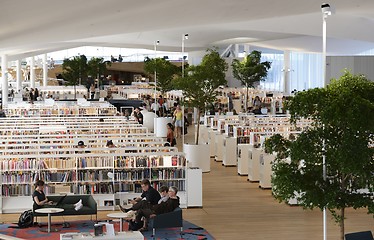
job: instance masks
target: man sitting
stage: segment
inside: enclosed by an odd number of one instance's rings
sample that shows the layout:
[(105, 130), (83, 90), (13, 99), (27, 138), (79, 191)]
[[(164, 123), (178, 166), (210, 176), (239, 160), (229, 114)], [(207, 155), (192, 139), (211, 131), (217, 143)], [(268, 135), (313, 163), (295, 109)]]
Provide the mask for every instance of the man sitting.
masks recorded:
[(174, 186), (173, 186), (169, 188), (168, 194), (169, 198), (164, 202), (162, 202), (156, 205), (148, 207), (145, 206), (137, 211), (135, 222), (137, 223), (141, 222), (144, 216), (143, 227), (138, 230), (140, 231), (146, 231), (148, 230), (148, 226), (149, 218), (156, 217), (154, 216), (174, 211), (178, 206), (179, 208), (180, 200), (178, 196), (176, 196), (178, 189)]

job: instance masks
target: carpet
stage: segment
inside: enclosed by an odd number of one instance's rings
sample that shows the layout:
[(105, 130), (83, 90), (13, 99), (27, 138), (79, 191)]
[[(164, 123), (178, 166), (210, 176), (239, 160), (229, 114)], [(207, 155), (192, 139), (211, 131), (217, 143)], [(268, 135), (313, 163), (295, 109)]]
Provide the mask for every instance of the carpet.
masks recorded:
[[(94, 221), (70, 221), (70, 228), (63, 228), (61, 224), (52, 225), (52, 227), (60, 229), (60, 231), (58, 232), (49, 233), (41, 232), (38, 226), (31, 227), (23, 229), (13, 228), (9, 228), (9, 226), (17, 226), (14, 224), (0, 224), (0, 234), (2, 234), (23, 239), (54, 240), (60, 240), (60, 233), (75, 232), (93, 232)], [(214, 238), (204, 229), (189, 222), (184, 220), (183, 223), (183, 231), (184, 232), (180, 233), (180, 228), (172, 228), (160, 229), (156, 230), (156, 235), (154, 238), (152, 235), (152, 231), (142, 232), (146, 240), (157, 240), (161, 239), (176, 240), (184, 239), (189, 240), (197, 239), (214, 240)], [(116, 231), (119, 231), (119, 222), (112, 222)], [(126, 222), (122, 229), (127, 229), (128, 227)]]

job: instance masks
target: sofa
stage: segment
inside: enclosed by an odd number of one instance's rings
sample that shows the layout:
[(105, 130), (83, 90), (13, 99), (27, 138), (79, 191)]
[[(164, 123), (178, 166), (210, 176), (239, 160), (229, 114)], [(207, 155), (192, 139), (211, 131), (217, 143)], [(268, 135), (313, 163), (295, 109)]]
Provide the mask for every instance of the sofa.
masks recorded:
[(153, 229), (153, 236), (157, 235), (156, 234), (156, 229), (163, 228), (170, 228), (179, 227), (181, 232), (183, 231), (183, 226), (182, 209), (178, 207), (172, 212), (157, 215), (153, 218), (151, 218), (148, 227)]
[[(92, 215), (96, 215), (96, 220), (97, 222), (97, 204), (93, 197), (90, 195), (67, 195), (60, 204), (56, 206), (44, 205), (43, 207), (47, 208), (54, 207), (59, 208), (63, 208), (64, 210), (63, 212), (59, 213), (53, 214), (53, 216), (59, 216), (80, 215), (91, 215), (91, 219), (92, 219)], [(57, 196), (53, 195), (55, 196), (47, 196), (48, 200), (55, 202), (58, 202), (63, 196), (59, 195)], [(74, 205), (76, 203), (81, 200), (82, 200), (83, 208), (77, 211), (76, 212)], [(33, 210), (34, 216), (47, 216), (47, 214), (44, 214), (35, 212), (35, 207)]]

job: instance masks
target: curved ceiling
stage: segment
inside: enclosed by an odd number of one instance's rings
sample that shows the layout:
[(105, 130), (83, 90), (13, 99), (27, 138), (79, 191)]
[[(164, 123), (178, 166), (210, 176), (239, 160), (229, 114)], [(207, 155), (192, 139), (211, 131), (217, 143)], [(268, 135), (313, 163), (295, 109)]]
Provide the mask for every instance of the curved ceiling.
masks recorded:
[[(168, 51), (180, 51), (183, 33), (189, 33), (190, 38), (185, 43), (185, 51), (203, 50), (212, 46), (226, 47), (232, 43), (243, 43), (259, 47), (310, 52), (322, 52), (322, 15), (320, 7), (322, 2), (311, 0), (193, 0), (186, 1), (178, 0), (159, 0), (155, 1), (145, 0), (64, 0), (35, 0), (31, 1), (17, 0), (1, 0), (2, 12), (0, 16), (0, 54), (7, 54), (9, 60), (13, 60), (69, 48), (83, 46), (97, 46), (152, 49), (155, 40), (160, 40), (159, 50)], [(327, 18), (327, 54), (343, 54), (352, 55), (374, 48), (374, 0), (333, 0), (328, 3), (336, 9), (335, 14)]]

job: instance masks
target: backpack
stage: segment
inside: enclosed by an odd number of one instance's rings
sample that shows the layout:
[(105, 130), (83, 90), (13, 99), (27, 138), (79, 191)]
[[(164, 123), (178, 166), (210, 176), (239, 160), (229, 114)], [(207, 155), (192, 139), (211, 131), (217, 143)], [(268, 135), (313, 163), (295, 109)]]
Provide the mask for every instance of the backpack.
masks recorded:
[(27, 210), (22, 213), (19, 218), (18, 223), (19, 228), (27, 228), (32, 226), (33, 224), (33, 220), (34, 216), (33, 215), (33, 211), (31, 210)]

